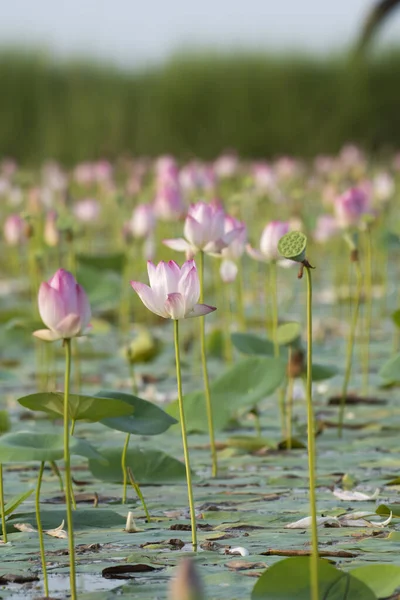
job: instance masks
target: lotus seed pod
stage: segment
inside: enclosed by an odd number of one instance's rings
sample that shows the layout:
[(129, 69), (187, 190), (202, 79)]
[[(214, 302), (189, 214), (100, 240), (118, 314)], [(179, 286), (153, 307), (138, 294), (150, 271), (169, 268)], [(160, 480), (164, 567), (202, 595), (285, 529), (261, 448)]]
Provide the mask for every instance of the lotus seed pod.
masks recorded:
[(291, 231), (286, 234), (279, 240), (278, 245), (278, 249), (280, 253), (284, 258), (292, 260), (296, 262), (302, 263), (305, 259), (305, 252), (307, 244), (307, 238), (302, 232), (296, 231)]

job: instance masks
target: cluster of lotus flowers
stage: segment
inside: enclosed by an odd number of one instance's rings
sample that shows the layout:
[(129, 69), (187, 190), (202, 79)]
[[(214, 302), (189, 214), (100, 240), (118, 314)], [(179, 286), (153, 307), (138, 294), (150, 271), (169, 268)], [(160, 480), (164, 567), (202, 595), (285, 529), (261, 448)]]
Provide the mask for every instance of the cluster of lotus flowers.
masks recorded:
[[(315, 243), (322, 245), (333, 238), (368, 229), (385, 212), (387, 205), (394, 197), (396, 173), (400, 170), (400, 155), (394, 156), (390, 169), (371, 168), (359, 148), (347, 146), (335, 157), (316, 157), (312, 168), (297, 159), (285, 157), (270, 163), (241, 161), (234, 155), (223, 155), (212, 163), (196, 161), (180, 166), (174, 157), (167, 156), (154, 160), (125, 160), (112, 164), (107, 161), (80, 164), (68, 172), (56, 163), (45, 164), (41, 172), (39, 186), (26, 185), (14, 161), (0, 162), (0, 195), (4, 217), (3, 235), (5, 243), (22, 251), (35, 238), (41, 241), (35, 248), (65, 246), (65, 240), (71, 241), (80, 229), (85, 231), (84, 245), (91, 240), (91, 233), (106, 226), (119, 236), (119, 248), (137, 257), (138, 252), (146, 258), (149, 284), (131, 280), (131, 286), (146, 307), (157, 316), (177, 322), (183, 319), (206, 316), (217, 308), (203, 302), (203, 284), (204, 254), (220, 260), (219, 276), (227, 285), (238, 279), (242, 257), (246, 254), (256, 261), (287, 266), (295, 263), (283, 258), (278, 249), (278, 241), (291, 231), (306, 230)], [(45, 341), (69, 340), (86, 334), (90, 330), (91, 308), (85, 290), (68, 270), (59, 268), (49, 280), (41, 283), (38, 292), (39, 314), (46, 328), (35, 331), (33, 335)], [(258, 203), (259, 214), (265, 201), (278, 216), (290, 204), (290, 219), (264, 221), (259, 243), (249, 243), (254, 223), (253, 201)], [(304, 199), (295, 199), (298, 185), (302, 188), (303, 197), (319, 194), (318, 211), (312, 224), (303, 222)], [(160, 237), (165, 247), (185, 255), (182, 266), (173, 260), (154, 262)], [(192, 535), (196, 536), (195, 513), (191, 493), (190, 470), (183, 419), (181, 418), (192, 523)], [(178, 396), (181, 401), (179, 361), (177, 357)], [(159, 236), (160, 232), (176, 233), (179, 237)], [(110, 207), (115, 209), (115, 223), (110, 221)], [(215, 448), (211, 421), (210, 430), (211, 449)], [(178, 326), (175, 322), (175, 343), (178, 347)], [(229, 202), (230, 215), (225, 208), (225, 201)], [(207, 369), (205, 365), (205, 378), (208, 388)], [(200, 269), (195, 265), (200, 255)], [(131, 215), (124, 220), (128, 209)]]
[[(372, 220), (384, 209), (385, 205), (394, 195), (396, 173), (400, 168), (399, 154), (393, 158), (391, 171), (377, 169), (370, 178), (368, 162), (359, 149), (349, 145), (336, 157), (316, 157), (311, 173), (302, 162), (286, 156), (274, 162), (241, 162), (235, 155), (223, 155), (212, 163), (192, 162), (180, 167), (174, 157), (166, 156), (153, 161), (139, 160), (114, 165), (104, 160), (93, 163), (82, 163), (68, 173), (56, 163), (47, 163), (42, 170), (39, 184), (27, 188), (20, 183), (17, 165), (11, 160), (0, 162), (0, 196), (3, 200), (3, 234), (6, 244), (15, 246), (24, 244), (32, 233), (30, 218), (39, 213), (43, 216), (42, 238), (45, 245), (52, 247), (59, 245), (64, 234), (79, 224), (88, 229), (100, 221), (104, 210), (103, 197), (117, 201), (120, 195), (133, 207), (131, 218), (121, 224), (121, 236), (127, 243), (134, 241), (141, 244), (144, 257), (148, 260), (154, 259), (156, 252), (156, 227), (164, 221), (178, 222), (184, 219), (184, 238), (164, 241), (171, 249), (185, 252), (187, 259), (193, 258), (199, 250), (222, 258), (220, 274), (224, 282), (231, 282), (236, 278), (238, 261), (245, 251), (254, 259), (267, 262), (278, 260), (277, 241), (289, 229), (302, 229), (303, 225), (298, 213), (286, 222), (273, 221), (266, 226), (261, 236), (258, 250), (247, 244), (247, 226), (235, 217), (225, 213), (218, 194), (227, 182), (235, 182), (234, 193), (239, 192), (247, 197), (268, 197), (276, 206), (276, 212), (289, 201), (288, 195), (299, 180), (306, 182), (306, 190), (313, 194), (317, 188), (321, 196), (320, 208), (313, 231), (307, 233), (319, 243), (325, 243), (346, 228), (361, 227), (365, 220)], [(202, 196), (207, 199), (207, 203), (190, 204)], [(150, 199), (146, 202), (141, 201), (142, 196)], [(345, 185), (350, 180), (354, 185)]]

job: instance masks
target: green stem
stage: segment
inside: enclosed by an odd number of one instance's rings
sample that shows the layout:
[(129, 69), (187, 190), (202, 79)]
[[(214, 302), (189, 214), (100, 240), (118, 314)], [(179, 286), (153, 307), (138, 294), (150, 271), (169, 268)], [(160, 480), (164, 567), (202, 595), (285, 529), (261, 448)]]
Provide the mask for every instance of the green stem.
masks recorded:
[(193, 550), (197, 552), (197, 530), (192, 485), (190, 465), (187, 438), (185, 418), (183, 400), (182, 385), (180, 359), (179, 338), (179, 321), (174, 319), (174, 337), (175, 351), (176, 369), (178, 393), (178, 399), (180, 418), (184, 456), (185, 462), (187, 483), (189, 504), (191, 520), (192, 540)]
[(238, 266), (238, 271), (236, 279), (236, 289), (237, 311), (237, 318), (239, 331), (246, 331), (246, 325), (245, 310), (243, 294), (243, 272), (242, 261), (239, 259), (237, 266)]
[(224, 344), (224, 350), (225, 360), (230, 363), (232, 362), (233, 358), (233, 351), (231, 335), (231, 316), (230, 289), (230, 284), (225, 282), (223, 290), (223, 304), (224, 308), (223, 312), (224, 324), (224, 330), (223, 334)]
[(348, 386), (350, 379), (352, 367), (352, 361), (354, 346), (358, 318), (362, 288), (362, 275), (360, 265), (358, 259), (354, 261), (357, 279), (356, 296), (351, 322), (347, 345), (345, 374), (343, 382), (339, 415), (338, 436), (342, 438), (345, 406), (347, 396)]
[[(205, 317), (201, 315), (200, 322), (201, 354), (206, 406), (209, 434), (211, 450), (212, 466), (212, 477), (216, 477), (218, 468), (217, 461), (217, 456), (215, 442), (212, 407), (211, 396), (208, 373), (206, 354), (205, 325)], [(200, 303), (204, 303), (204, 252), (200, 250)]]
[(372, 320), (372, 244), (370, 227), (367, 227), (365, 235), (366, 262), (365, 265), (365, 283), (366, 297), (364, 330), (363, 351), (363, 377), (362, 392), (365, 397), (368, 393), (369, 381), (370, 345), (370, 339)]
[(123, 475), (123, 487), (122, 504), (126, 504), (127, 498), (127, 483), (128, 479), (127, 464), (127, 453), (129, 445), (130, 439), (130, 434), (128, 433), (126, 437), (121, 460), (121, 464)]
[(307, 408), (308, 452), (310, 508), (312, 524), (312, 529), (311, 533), (312, 541), (312, 549), (310, 565), (311, 571), (311, 600), (319, 600), (318, 581), (318, 559), (319, 561), (318, 548), (317, 515), (316, 501), (315, 452), (315, 429), (313, 409), (312, 388), (312, 287), (311, 268), (305, 267), (307, 278), (307, 386), (306, 384)]
[(286, 412), (287, 420), (287, 449), (290, 450), (292, 449), (293, 423), (292, 424), (293, 417), (293, 392), (294, 380), (293, 376), (288, 378), (287, 393), (287, 414)]
[(45, 595), (46, 599), (49, 595), (48, 576), (47, 577), (46, 559), (43, 532), (40, 513), (40, 492), (44, 468), (44, 464), (43, 460), (40, 465), (37, 484), (36, 491), (36, 500), (35, 504), (36, 510), (36, 519), (39, 538), (40, 551), (41, 557), (42, 569), (44, 584)]
[(130, 482), (141, 502), (145, 513), (147, 522), (150, 523), (151, 519), (144, 497), (142, 493), (139, 485), (136, 481), (133, 475), (132, 471), (130, 467), (127, 468)]
[(59, 481), (60, 487), (60, 491), (63, 492), (64, 492), (64, 486), (62, 476), (57, 464), (53, 461), (51, 461), (50, 464), (52, 470), (57, 477)]
[(0, 506), (2, 525), (2, 529), (3, 539), (4, 543), (7, 543), (7, 532), (6, 528), (5, 507), (4, 495), (3, 484), (3, 466), (4, 465), (0, 464)]
[(251, 412), (252, 413), (254, 417), (254, 421), (256, 437), (261, 437), (262, 435), (261, 421), (260, 419), (259, 412), (257, 407), (254, 407)]
[(65, 339), (64, 343), (66, 355), (65, 380), (64, 393), (64, 453), (65, 475), (65, 487), (66, 491), (65, 495), (66, 501), (68, 537), (70, 564), (70, 582), (71, 596), (72, 600), (77, 600), (76, 580), (75, 561), (74, 534), (72, 514), (71, 483), (71, 474), (69, 444), (69, 395), (71, 368), (71, 339)]
[(138, 389), (135, 377), (135, 370), (133, 361), (128, 357), (129, 369), (130, 376), (131, 380), (132, 390), (133, 395), (137, 396), (138, 392)]
[(274, 347), (274, 356), (279, 358), (280, 352), (277, 335), (278, 325), (278, 309), (277, 286), (277, 281), (276, 262), (272, 261), (270, 264), (270, 288), (272, 316), (272, 336)]

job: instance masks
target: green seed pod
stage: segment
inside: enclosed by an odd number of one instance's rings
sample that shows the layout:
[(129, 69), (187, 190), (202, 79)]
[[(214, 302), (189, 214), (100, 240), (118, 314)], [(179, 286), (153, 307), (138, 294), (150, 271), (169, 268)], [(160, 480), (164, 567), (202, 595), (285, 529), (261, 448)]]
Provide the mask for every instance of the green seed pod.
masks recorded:
[(305, 258), (305, 254), (307, 243), (307, 237), (301, 232), (295, 231), (291, 231), (286, 234), (279, 240), (278, 245), (278, 251), (284, 258), (292, 260), (300, 263), (304, 262)]

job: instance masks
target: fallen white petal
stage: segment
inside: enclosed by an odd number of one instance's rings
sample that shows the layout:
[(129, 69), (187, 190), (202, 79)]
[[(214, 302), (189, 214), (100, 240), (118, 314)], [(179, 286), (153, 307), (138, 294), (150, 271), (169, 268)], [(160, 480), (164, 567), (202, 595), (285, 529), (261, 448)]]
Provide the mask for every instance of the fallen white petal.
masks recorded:
[(249, 556), (249, 552), (246, 548), (242, 547), (236, 547), (228, 550), (228, 554), (234, 555)]
[[(306, 529), (311, 527), (312, 521), (312, 517), (305, 517), (295, 522), (285, 525), (285, 528), (294, 529)], [(317, 517), (317, 526), (323, 526), (327, 525), (336, 527), (340, 527), (340, 523), (336, 517), (325, 516), (327, 517)]]
[(44, 530), (44, 533), (50, 536), (55, 537), (61, 539), (66, 539), (68, 536), (67, 532), (63, 529), (64, 525), (64, 519), (61, 524), (61, 525), (54, 529), (46, 530)]
[(16, 523), (13, 527), (22, 532), (37, 532), (37, 531), (31, 524), (27, 523)]
[(372, 495), (368, 495), (362, 492), (342, 490), (338, 488), (333, 491), (334, 496), (342, 500), (347, 501), (368, 501), (375, 500), (378, 496), (380, 491), (378, 487)]

